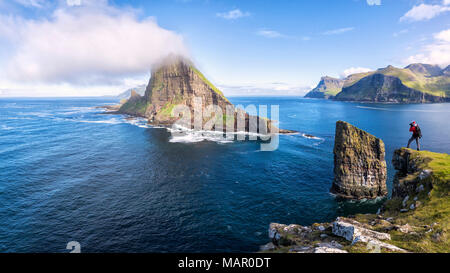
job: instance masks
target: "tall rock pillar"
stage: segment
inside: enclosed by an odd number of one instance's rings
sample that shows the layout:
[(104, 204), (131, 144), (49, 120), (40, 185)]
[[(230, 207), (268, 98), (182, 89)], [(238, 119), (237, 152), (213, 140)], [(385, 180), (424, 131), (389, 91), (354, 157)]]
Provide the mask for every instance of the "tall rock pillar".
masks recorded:
[(336, 125), (336, 131), (334, 151), (334, 173), (335, 177), (332, 185), (331, 192), (341, 197), (351, 199), (374, 199), (374, 198), (387, 195), (386, 179), (387, 177), (387, 170), (385, 158), (385, 147), (382, 140), (346, 122), (338, 121)]

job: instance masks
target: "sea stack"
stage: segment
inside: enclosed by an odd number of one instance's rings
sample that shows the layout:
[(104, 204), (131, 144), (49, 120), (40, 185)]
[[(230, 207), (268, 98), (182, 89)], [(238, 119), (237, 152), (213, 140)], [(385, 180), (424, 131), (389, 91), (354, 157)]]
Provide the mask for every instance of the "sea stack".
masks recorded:
[(331, 192), (341, 197), (348, 199), (373, 199), (379, 197), (386, 196), (388, 192), (386, 186), (387, 170), (385, 158), (385, 146), (382, 140), (344, 121), (338, 121), (336, 125), (336, 131), (334, 151), (334, 173), (335, 177), (332, 185)]

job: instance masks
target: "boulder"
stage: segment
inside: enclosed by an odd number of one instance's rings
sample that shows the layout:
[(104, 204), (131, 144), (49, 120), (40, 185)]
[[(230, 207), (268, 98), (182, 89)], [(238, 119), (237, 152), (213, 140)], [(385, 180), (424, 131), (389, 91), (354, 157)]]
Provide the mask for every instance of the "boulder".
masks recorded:
[(260, 247), (260, 251), (271, 251), (276, 249), (276, 247), (273, 243), (269, 243)]
[(342, 237), (351, 242), (363, 240), (366, 241), (365, 238), (381, 240), (390, 240), (391, 238), (389, 234), (385, 233), (377, 232), (366, 228), (360, 223), (356, 221), (350, 219), (339, 217), (333, 224), (332, 231), (334, 235)]
[(314, 249), (314, 253), (348, 253), (347, 251), (335, 248), (322, 247), (318, 247)]
[(368, 252), (381, 252), (382, 248), (390, 251), (397, 252), (406, 252), (405, 250), (398, 247), (394, 245), (387, 243), (381, 241), (386, 240), (391, 240), (391, 236), (387, 233), (383, 233), (371, 230), (367, 228), (362, 224), (356, 221), (347, 218), (343, 218), (339, 217), (333, 224), (333, 234), (344, 238), (347, 240), (352, 242), (352, 244), (361, 243), (365, 243), (367, 247)]

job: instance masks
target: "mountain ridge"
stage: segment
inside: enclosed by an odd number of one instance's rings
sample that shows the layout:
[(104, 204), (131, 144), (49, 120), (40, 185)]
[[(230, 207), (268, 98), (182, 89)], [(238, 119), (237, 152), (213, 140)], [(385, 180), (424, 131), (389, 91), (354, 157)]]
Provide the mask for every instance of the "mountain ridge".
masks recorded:
[(397, 68), (391, 65), (370, 72), (353, 74), (343, 79), (333, 79), (339, 81), (342, 85), (341, 89), (334, 90), (334, 95), (328, 93), (323, 87), (323, 77), (317, 87), (309, 92), (305, 97), (308, 98), (320, 98), (347, 101), (383, 102), (394, 103), (413, 103), (446, 102), (450, 101), (450, 70), (449, 66), (443, 69), (436, 65), (416, 63), (408, 65), (404, 68)]

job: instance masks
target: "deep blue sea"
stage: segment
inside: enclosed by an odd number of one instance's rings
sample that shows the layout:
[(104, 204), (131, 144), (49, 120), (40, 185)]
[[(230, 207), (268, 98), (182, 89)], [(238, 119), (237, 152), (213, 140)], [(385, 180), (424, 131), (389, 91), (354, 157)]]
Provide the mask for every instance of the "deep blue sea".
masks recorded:
[[(95, 106), (114, 103), (112, 99), (0, 99), (0, 252), (68, 252), (65, 247), (69, 241), (79, 241), (82, 252), (256, 252), (259, 246), (268, 242), (267, 232), (270, 222), (308, 224), (333, 220), (336, 216), (356, 213), (376, 212), (380, 202), (338, 202), (329, 192), (333, 178), (333, 153), (335, 121), (345, 120), (383, 139), (386, 145), (390, 188), (394, 172), (391, 162), (393, 150), (406, 145), (410, 135), (408, 125), (413, 119), (420, 124), (424, 136), (422, 140), (423, 149), (450, 153), (450, 104), (398, 105), (350, 103), (294, 98), (242, 98), (231, 98), (233, 104), (280, 105), (280, 128), (298, 130), (301, 134), (281, 136), (279, 149), (273, 152), (260, 152), (260, 142), (236, 142), (229, 143), (188, 139), (174, 140), (166, 129), (148, 127), (143, 120), (127, 120), (124, 116), (103, 115)], [(305, 138), (302, 133), (314, 135), (315, 139)]]

